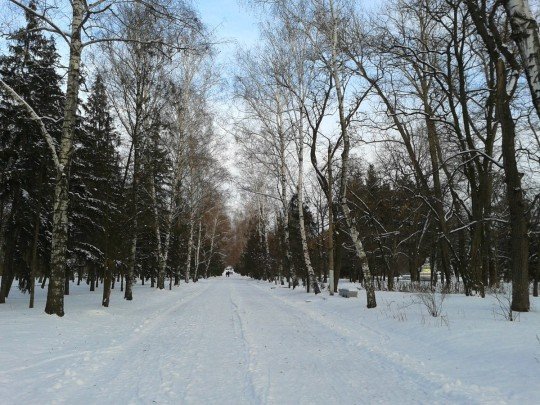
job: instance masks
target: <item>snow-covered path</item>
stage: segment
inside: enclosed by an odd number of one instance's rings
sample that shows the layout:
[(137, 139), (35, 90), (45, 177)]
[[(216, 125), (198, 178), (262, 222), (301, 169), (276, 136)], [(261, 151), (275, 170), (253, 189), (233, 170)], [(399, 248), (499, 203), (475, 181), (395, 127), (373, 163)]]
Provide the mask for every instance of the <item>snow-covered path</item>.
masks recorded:
[[(495, 388), (465, 383), (451, 376), (429, 368), (419, 359), (400, 353), (389, 331), (375, 327), (356, 314), (354, 324), (325, 309), (327, 299), (288, 290), (243, 278), (221, 278), (183, 286), (172, 291), (156, 291), (138, 285), (133, 302), (120, 301), (118, 296), (110, 309), (101, 309), (96, 304), (97, 296), (80, 289), (66, 299), (66, 316), (62, 319), (50, 317), (22, 307), (23, 302), (14, 301), (11, 316), (4, 306), (0, 309), (0, 403), (19, 404), (46, 403), (95, 404), (216, 404), (453, 403), (504, 403), (518, 400)], [(336, 304), (359, 307), (358, 301), (330, 297)]]

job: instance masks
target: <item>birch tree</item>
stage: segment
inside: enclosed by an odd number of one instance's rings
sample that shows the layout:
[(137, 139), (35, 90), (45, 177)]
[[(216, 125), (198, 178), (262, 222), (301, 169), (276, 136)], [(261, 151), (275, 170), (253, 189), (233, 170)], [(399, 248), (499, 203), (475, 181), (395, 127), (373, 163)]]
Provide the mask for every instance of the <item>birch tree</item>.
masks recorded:
[(504, 0), (503, 4), (512, 28), (512, 36), (518, 47), (522, 62), (526, 75), (533, 104), (537, 114), (540, 118), (540, 39), (538, 22), (531, 12), (531, 8), (528, 0)]
[[(167, 103), (166, 95), (170, 89), (167, 69), (170, 56), (164, 48), (156, 52), (157, 45), (150, 45), (151, 40), (162, 37), (161, 41), (165, 41), (160, 20), (156, 18), (149, 20), (144, 8), (138, 6), (122, 8), (123, 18), (128, 24), (122, 35), (130, 42), (118, 42), (107, 44), (105, 50), (110, 66), (108, 74), (113, 102), (118, 116), (125, 131), (131, 139), (132, 144), (126, 170), (133, 164), (130, 214), (131, 242), (128, 263), (124, 299), (133, 300), (132, 287), (135, 273), (142, 176), (141, 166), (143, 155), (153, 148), (158, 136), (161, 118), (159, 112)], [(148, 173), (150, 182), (150, 198), (155, 204), (156, 194), (154, 173)], [(155, 138), (152, 142), (151, 135)], [(158, 208), (153, 203), (154, 209)]]
[[(206, 98), (214, 83), (209, 78), (213, 75), (212, 66), (206, 63), (210, 56), (210, 51), (204, 52), (183, 54), (171, 73), (171, 78), (174, 82), (166, 99), (169, 104), (170, 117), (167, 145), (167, 151), (172, 162), (171, 173), (171, 183), (168, 188), (168, 205), (163, 224), (163, 229), (159, 228), (160, 221), (157, 203), (154, 198), (154, 212), (156, 228), (157, 249), (156, 254), (158, 258), (158, 288), (163, 290), (165, 281), (167, 265), (169, 254), (172, 229), (178, 221), (183, 208), (180, 200), (189, 160), (190, 132), (201, 126), (205, 121), (210, 122), (209, 114), (205, 110)], [(194, 39), (199, 34), (194, 32)]]
[[(237, 135), (237, 140), (244, 152), (246, 159), (264, 168), (268, 174), (272, 174), (275, 182), (271, 188), (275, 197), (279, 201), (283, 223), (282, 245), (285, 253), (282, 262), (282, 266), (285, 270), (290, 287), (295, 288), (298, 282), (295, 267), (291, 256), (289, 215), (289, 205), (292, 179), (291, 172), (292, 161), (291, 156), (291, 148), (293, 137), (287, 113), (287, 91), (279, 83), (279, 55), (266, 44), (267, 48), (262, 48), (253, 52), (247, 52), (239, 57), (242, 73), (237, 78), (236, 94), (244, 104), (243, 113), (245, 117), (238, 124), (240, 130)], [(269, 26), (264, 34), (271, 37)], [(242, 188), (250, 190), (252, 185)]]
[[(83, 0), (74, 0), (69, 4), (70, 12), (67, 21), (62, 21), (60, 14), (52, 15), (55, 10), (45, 7), (41, 10), (34, 10), (18, 0), (7, 0), (21, 9), (34, 15), (43, 22), (42, 30), (52, 32), (64, 40), (69, 49), (69, 60), (67, 70), (67, 85), (61, 138), (58, 149), (44, 131), (41, 131), (50, 147), (56, 171), (55, 192), (53, 212), (51, 266), (51, 271), (45, 313), (64, 316), (64, 282), (66, 261), (68, 217), (67, 212), (69, 201), (68, 187), (69, 181), (69, 167), (72, 151), (79, 95), (82, 56), (83, 50), (97, 43), (120, 41), (132, 41), (105, 27), (101, 22), (107, 18), (112, 19), (117, 23), (108, 26), (115, 28), (123, 24), (116, 11), (126, 3), (113, 0), (102, 0), (88, 4)], [(147, 15), (157, 15), (173, 24), (179, 24), (185, 27), (194, 28), (199, 24), (192, 12), (181, 4), (151, 2), (140, 5), (146, 9)], [(12, 89), (2, 83), (2, 87), (5, 92), (19, 102), (25, 102), (21, 97), (14, 93)], [(185, 49), (190, 47), (182, 42), (169, 44), (178, 49)], [(42, 123), (41, 117), (29, 110), (30, 116)], [(159, 39), (151, 39), (149, 43), (157, 44), (163, 42)]]
[(307, 83), (310, 77), (308, 72), (304, 70), (308, 57), (307, 40), (301, 37), (299, 32), (288, 26), (287, 35), (287, 45), (293, 60), (289, 71), (284, 74), (288, 77), (288, 82), (293, 84), (297, 97), (292, 99), (291, 107), (292, 125), (296, 132), (296, 142), (298, 161), (298, 175), (297, 179), (296, 192), (298, 200), (300, 234), (304, 259), (307, 270), (309, 281), (315, 294), (321, 293), (320, 287), (313, 268), (307, 243), (307, 239), (304, 218), (304, 153), (306, 130), (305, 113), (302, 106), (307, 96)]

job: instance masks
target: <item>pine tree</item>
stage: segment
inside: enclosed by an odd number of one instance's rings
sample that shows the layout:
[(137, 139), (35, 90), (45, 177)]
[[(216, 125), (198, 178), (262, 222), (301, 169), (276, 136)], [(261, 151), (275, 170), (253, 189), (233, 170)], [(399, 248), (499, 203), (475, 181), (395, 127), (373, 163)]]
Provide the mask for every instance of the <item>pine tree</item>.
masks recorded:
[(256, 218), (252, 218), (249, 222), (249, 227), (246, 233), (246, 244), (241, 255), (238, 270), (240, 274), (249, 276), (258, 279), (262, 279), (264, 274), (266, 255), (264, 244), (261, 241), (258, 229), (258, 222)]
[(95, 79), (88, 100), (83, 106), (84, 116), (80, 125), (76, 142), (76, 151), (72, 162), (70, 192), (71, 205), (70, 216), (70, 251), (79, 271), (88, 275), (91, 290), (94, 290), (99, 276), (103, 274), (105, 283), (103, 298), (103, 305), (108, 307), (111, 282), (115, 265), (121, 256), (121, 243), (118, 239), (119, 221), (121, 198), (121, 172), (117, 147), (120, 141), (119, 136), (115, 131), (105, 88), (102, 77), (98, 74)]
[[(51, 179), (53, 172), (50, 154), (37, 126), (19, 106), (15, 105), (11, 99), (0, 96), (0, 258), (3, 268), (2, 286), (0, 290), (0, 303), (5, 301), (15, 277), (19, 279), (19, 286), (23, 291), (30, 290), (32, 308), (34, 280), (39, 271), (47, 273), (50, 254), (50, 240), (52, 192)], [(32, 13), (26, 13), (26, 26), (12, 34), (8, 53), (0, 58), (0, 74), (3, 80), (25, 99), (44, 120), (47, 129), (56, 140), (60, 137), (60, 127), (58, 120), (62, 114), (64, 96), (61, 90), (61, 78), (56, 71), (59, 57), (53, 40), (44, 36), (38, 29), (40, 24)], [(36, 4), (32, 1), (28, 7), (35, 10)]]

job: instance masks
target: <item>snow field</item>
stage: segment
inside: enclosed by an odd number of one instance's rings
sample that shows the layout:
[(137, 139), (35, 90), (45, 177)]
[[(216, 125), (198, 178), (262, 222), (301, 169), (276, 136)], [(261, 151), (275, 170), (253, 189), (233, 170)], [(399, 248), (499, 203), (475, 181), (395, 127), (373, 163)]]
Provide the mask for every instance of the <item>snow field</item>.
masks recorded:
[(27, 309), (27, 297), (14, 291), (7, 304), (0, 306), (0, 396), (5, 404), (77, 403), (82, 404), (265, 404), (464, 403), (540, 403), (540, 386), (537, 382), (540, 369), (540, 332), (539, 299), (533, 299), (533, 312), (521, 315), (518, 322), (509, 322), (496, 315), (496, 300), (452, 295), (445, 300), (441, 318), (433, 318), (416, 302), (414, 294), (378, 292), (378, 308), (366, 310), (364, 292), (360, 290), (358, 298), (308, 294), (299, 289), (293, 291), (273, 284), (234, 276), (201, 281), (161, 292), (139, 284), (134, 290), (134, 302), (124, 301), (119, 291), (114, 289), (110, 309), (100, 307), (100, 290), (90, 294), (86, 286), (72, 286), (72, 294), (66, 297), (66, 316), (60, 319), (43, 314), (44, 291), (37, 289), (36, 310)]

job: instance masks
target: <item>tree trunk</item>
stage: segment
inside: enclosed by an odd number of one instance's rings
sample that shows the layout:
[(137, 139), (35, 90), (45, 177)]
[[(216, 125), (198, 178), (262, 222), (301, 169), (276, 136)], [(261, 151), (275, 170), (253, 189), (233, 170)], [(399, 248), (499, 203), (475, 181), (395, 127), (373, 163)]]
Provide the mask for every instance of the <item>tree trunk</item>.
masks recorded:
[(72, 7), (71, 41), (64, 115), (60, 148), (58, 156), (59, 165), (56, 178), (53, 217), (51, 260), (51, 272), (47, 296), (45, 311), (48, 314), (64, 315), (64, 282), (66, 263), (68, 228), (68, 217), (67, 212), (69, 200), (68, 181), (70, 160), (76, 121), (80, 80), (80, 68), (82, 48), (81, 37), (81, 30), (85, 8), (85, 3), (81, 0), (73, 0)]
[[(344, 251), (343, 244), (345, 240), (346, 231), (342, 220), (337, 220), (339, 221), (334, 221), (334, 282), (334, 292), (338, 292), (338, 288), (339, 282), (341, 276), (341, 272), (343, 261), (343, 255)], [(334, 215), (336, 220), (338, 209), (337, 205), (334, 205), (335, 209)]]
[(114, 267), (114, 262), (110, 258), (106, 258), (105, 263), (105, 267), (104, 284), (103, 289), (102, 306), (108, 307), (110, 303), (111, 287), (111, 283), (113, 278), (112, 271)]
[[(31, 263), (30, 282), (30, 288), (29, 286), (30, 293), (29, 308), (34, 308), (35, 290), (35, 280), (37, 275), (38, 265), (38, 258), (37, 254), (38, 252), (39, 236), (41, 221), (40, 217), (41, 211), (41, 204), (38, 199), (38, 206), (36, 210), (35, 222), (34, 223), (34, 231), (32, 249)], [(41, 194), (43, 182), (46, 176), (46, 167), (42, 166), (38, 180), (37, 194)]]
[(191, 254), (193, 247), (194, 220), (193, 215), (191, 215), (190, 220), (190, 231), (188, 245), (188, 250), (187, 255), (186, 266), (184, 275), (184, 279), (185, 283), (189, 283), (191, 267)]
[(200, 263), (200, 251), (202, 239), (201, 238), (201, 220), (199, 217), (198, 226), (198, 230), (197, 245), (195, 257), (195, 266), (194, 270), (193, 281), (196, 282), (198, 281), (198, 271)]
[(210, 244), (210, 249), (208, 258), (205, 264), (204, 278), (207, 279), (208, 277), (208, 273), (212, 258), (213, 254), (215, 240), (215, 236), (217, 228), (218, 219), (217, 216), (214, 219), (214, 223), (212, 229), (211, 239)]
[[(8, 266), (4, 266), (4, 269), (2, 275), (2, 282), (0, 285), (0, 304), (5, 304), (7, 298), (9, 294), (9, 290), (11, 290), (11, 285), (13, 282), (13, 264), (8, 262)], [(12, 262), (9, 258), (7, 259)], [(8, 254), (5, 255), (8, 256)]]
[(70, 291), (69, 289), (70, 287), (70, 275), (68, 269), (66, 269), (66, 271), (64, 281), (64, 294), (65, 296), (69, 295)]
[(90, 291), (95, 291), (96, 275), (96, 271), (95, 267), (93, 263), (91, 263), (90, 266), (89, 274), (88, 275), (90, 283)]
[[(285, 252), (285, 265), (288, 277), (289, 285), (289, 289), (292, 283), (293, 290), (297, 286), (298, 282), (296, 273), (292, 259), (290, 244), (289, 213), (289, 205), (287, 189), (287, 173), (285, 144), (285, 135), (280, 118), (278, 118), (278, 126), (280, 162), (280, 174), (281, 198), (284, 224), (283, 222), (283, 241)], [(277, 99), (278, 109), (278, 117), (281, 116), (281, 105)]]
[(348, 165), (349, 161), (350, 141), (348, 130), (348, 124), (345, 115), (345, 106), (344, 93), (339, 72), (337, 70), (337, 47), (338, 39), (337, 24), (334, 12), (333, 1), (330, 0), (330, 4), (332, 15), (334, 21), (333, 28), (331, 68), (331, 73), (334, 80), (337, 98), (340, 128), (343, 141), (342, 164), (340, 191), (341, 207), (349, 232), (351, 238), (355, 247), (356, 253), (360, 261), (365, 285), (367, 300), (367, 308), (376, 308), (376, 300), (371, 273), (368, 266), (367, 257), (349, 209), (347, 199)]
[(327, 200), (329, 221), (328, 232), (328, 243), (327, 247), (328, 257), (329, 290), (330, 291), (330, 295), (334, 295), (334, 227), (333, 212), (334, 214), (333, 199), (333, 183), (332, 160), (332, 146), (333, 145), (329, 144), (328, 149), (328, 185)]
[[(170, 228), (169, 223), (165, 225), (167, 227), (166, 231), (167, 233), (165, 243), (162, 245), (161, 233), (157, 200), (154, 175), (152, 175), (150, 181), (150, 189), (154, 218), (154, 232), (156, 240), (156, 250), (155, 254), (158, 267), (157, 289), (164, 289), (165, 285), (165, 280), (167, 260), (166, 256), (167, 256), (170, 233)], [(174, 196), (171, 196), (171, 206), (169, 212), (169, 220), (171, 217), (172, 209)], [(151, 283), (153, 287), (154, 282), (153, 275)]]
[(29, 308), (34, 308), (35, 288), (35, 281), (37, 270), (37, 250), (39, 238), (40, 221), (39, 210), (35, 218), (34, 229), (34, 234), (32, 250), (31, 268), (30, 277), (30, 284), (29, 288), (30, 292)]
[[(534, 298), (539, 296), (540, 266), (540, 252), (537, 252), (537, 254), (536, 271), (534, 273), (533, 290), (533, 294)], [(538, 239), (538, 245), (536, 246), (540, 246), (540, 236)]]
[(539, 117), (540, 117), (540, 41), (538, 24), (535, 18), (532, 14), (528, 0), (505, 0), (503, 3), (512, 28), (512, 37), (518, 46), (522, 61), (526, 74), (527, 80), (531, 94), (533, 104)]
[(502, 151), (507, 192), (507, 198), (510, 214), (511, 253), (512, 279), (512, 297), (511, 310), (521, 312), (526, 312), (530, 310), (529, 291), (528, 258), (529, 246), (525, 205), (521, 185), (521, 174), (518, 170), (516, 158), (515, 143), (515, 126), (510, 107), (510, 98), (506, 89), (507, 83), (506, 68), (503, 60), (499, 59), (497, 63), (497, 115), (501, 126), (502, 140)]
[(127, 266), (127, 270), (125, 276), (125, 286), (124, 299), (129, 301), (133, 299), (133, 292), (132, 287), (134, 280), (136, 260), (138, 237), (138, 202), (140, 173), (139, 166), (140, 165), (139, 136), (137, 128), (133, 135), (133, 146), (134, 150), (133, 157), (133, 173), (132, 196), (132, 235), (130, 253)]
[[(308, 283), (312, 285), (314, 294), (319, 294), (321, 291), (312, 266), (307, 243), (307, 239), (304, 221), (303, 206), (303, 174), (304, 170), (303, 165), (304, 141), (303, 130), (303, 121), (301, 117), (298, 127), (298, 162), (299, 166), (298, 175), (297, 191), (300, 234), (303, 254), (308, 276)], [(300, 111), (301, 116), (304, 114)]]

